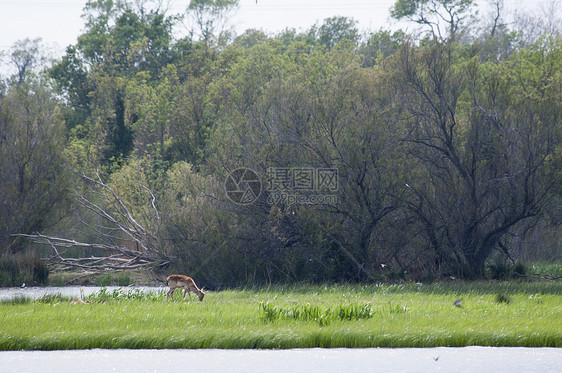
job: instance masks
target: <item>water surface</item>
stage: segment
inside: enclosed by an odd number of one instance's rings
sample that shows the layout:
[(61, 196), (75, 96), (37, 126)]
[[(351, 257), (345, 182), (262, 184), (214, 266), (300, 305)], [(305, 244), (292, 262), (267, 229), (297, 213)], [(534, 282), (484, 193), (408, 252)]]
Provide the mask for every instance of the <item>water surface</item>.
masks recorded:
[[(7, 300), (19, 297), (23, 297), (37, 299), (47, 295), (52, 295), (59, 294), (66, 297), (74, 297), (79, 298), (81, 294), (81, 290), (83, 290), (83, 296), (87, 296), (93, 293), (98, 292), (102, 289), (102, 287), (96, 286), (87, 286), (83, 287), (77, 286), (65, 286), (63, 287), (32, 287), (0, 288), (0, 300)], [(124, 287), (112, 286), (104, 287), (107, 291), (112, 292), (118, 289), (125, 291), (138, 289), (147, 292), (154, 291), (158, 292), (167, 290), (167, 287), (150, 287), (128, 286)]]
[(65, 351), (18, 351), (0, 352), (0, 372), (96, 372), (203, 372), (268, 372), (279, 373), (292, 372), (321, 373), (370, 372), (482, 372), (486, 373), (513, 372), (559, 372), (562, 365), (562, 349), (550, 348), (512, 348), (474, 347), (458, 348), (417, 348), (330, 349), (256, 350), (91, 350)]

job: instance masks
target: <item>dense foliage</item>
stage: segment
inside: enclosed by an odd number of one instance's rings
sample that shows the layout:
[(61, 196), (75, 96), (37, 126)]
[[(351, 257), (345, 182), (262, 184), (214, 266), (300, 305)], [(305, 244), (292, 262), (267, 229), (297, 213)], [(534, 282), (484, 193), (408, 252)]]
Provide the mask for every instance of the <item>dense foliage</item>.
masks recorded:
[[(148, 2), (90, 0), (83, 11), (87, 28), (61, 59), (44, 68), (36, 68), (36, 43), (19, 44), (11, 54), (18, 73), (5, 79), (0, 91), (0, 252), (8, 255), (23, 249), (26, 241), (13, 234), (49, 233), (68, 238), (113, 245), (112, 230), (91, 211), (122, 215), (142, 237), (127, 243), (127, 237), (119, 237), (128, 250), (142, 250), (151, 245), (150, 258), (161, 267), (191, 275), (212, 285), (296, 281), (369, 281), (407, 277), (417, 279), (447, 276), (478, 277), (484, 275), (487, 260), (495, 255), (559, 259), (560, 202), (562, 155), (562, 38), (556, 28), (530, 39), (520, 30), (510, 30), (496, 19), (489, 29), (468, 33), (473, 6), (472, 1), (397, 1), (392, 14), (428, 26), (428, 33), (415, 38), (402, 32), (379, 31), (362, 37), (353, 19), (332, 17), (302, 33), (291, 29), (272, 36), (254, 29), (236, 36), (225, 27), (224, 17), (235, 8), (237, 1), (193, 1), (187, 12), (194, 25), (188, 37), (174, 38), (174, 27), (182, 18)], [(96, 177), (108, 187), (101, 193), (92, 182), (81, 184), (73, 172)], [(247, 167), (262, 183), (238, 177), (234, 170)], [(73, 193), (89, 201), (74, 209)], [(451, 17), (442, 25), (437, 20), (444, 8)], [(92, 251), (68, 251), (66, 255), (91, 256)]]

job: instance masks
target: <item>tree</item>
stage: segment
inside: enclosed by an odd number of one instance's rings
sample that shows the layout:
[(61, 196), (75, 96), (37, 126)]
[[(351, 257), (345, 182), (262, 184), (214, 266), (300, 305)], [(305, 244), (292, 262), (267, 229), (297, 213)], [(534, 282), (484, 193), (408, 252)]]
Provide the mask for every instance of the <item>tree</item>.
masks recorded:
[(86, 60), (80, 55), (80, 51), (74, 46), (68, 46), (66, 50), (66, 54), (56, 63), (47, 70), (49, 75), (56, 83), (56, 87), (57, 91), (64, 94), (68, 100), (68, 104), (63, 106), (63, 111), (68, 129), (71, 129), (79, 125), (83, 125), (91, 114), (91, 99), (90, 94), (93, 89), (89, 76)]
[(139, 102), (134, 102), (126, 95), (131, 94), (138, 101), (139, 96), (132, 93), (135, 86), (142, 85), (149, 89), (154, 86), (161, 71), (177, 55), (171, 50), (172, 28), (177, 20), (177, 16), (167, 15), (161, 1), (154, 2), (145, 0), (132, 3), (125, 1), (91, 0), (85, 5), (83, 17), (86, 21), (86, 30), (79, 38), (76, 46), (68, 46), (66, 55), (50, 69), (50, 74), (56, 81), (61, 92), (66, 95), (69, 105), (64, 109), (71, 135), (73, 158), (79, 160), (87, 154), (93, 159), (100, 160), (106, 171), (114, 170), (123, 164), (123, 160), (133, 152), (135, 136), (133, 129), (138, 118), (143, 104)]
[[(397, 158), (400, 147), (396, 124), (389, 116), (388, 97), (386, 93), (384, 77), (379, 72), (355, 68), (341, 70), (323, 86), (311, 94), (313, 98), (309, 113), (308, 128), (299, 129), (296, 135), (298, 145), (306, 155), (300, 162), (319, 168), (338, 169), (337, 205), (315, 205), (303, 207), (298, 210), (308, 218), (301, 218), (303, 225), (319, 225), (322, 236), (331, 244), (312, 255), (316, 261), (338, 263), (331, 275), (339, 280), (370, 281), (376, 280), (380, 274), (382, 263), (391, 263), (397, 266), (408, 265), (402, 262), (402, 247), (391, 232), (393, 226), (400, 225), (395, 220), (398, 203), (393, 194), (400, 182), (402, 172)], [(307, 215), (301, 210), (309, 210)], [(380, 89), (373, 90), (374, 85)], [(292, 126), (298, 127), (295, 121)], [(384, 231), (386, 238), (381, 237)]]
[(360, 49), (361, 54), (364, 56), (363, 67), (372, 67), (378, 62), (377, 60), (381, 58), (385, 58), (392, 54), (396, 53), (399, 49), (402, 43), (406, 41), (406, 34), (401, 30), (392, 32), (387, 30), (381, 30), (375, 33), (371, 33), (366, 41), (361, 44)]
[[(510, 232), (519, 225), (540, 214), (549, 197), (548, 192), (552, 185), (549, 177), (545, 177), (547, 159), (552, 156), (557, 142), (555, 128), (560, 127), (560, 104), (553, 101), (559, 76), (555, 71), (561, 62), (559, 48), (524, 53), (500, 66), (478, 64), (474, 58), (468, 63), (459, 63), (452, 45), (436, 43), (426, 49), (406, 45), (400, 52), (398, 81), (408, 129), (405, 139), (410, 145), (409, 151), (417, 160), (417, 171), (407, 183), (408, 192), (407, 205), (423, 225), (429, 249), (434, 252), (435, 264), (438, 270), (468, 276), (481, 276), (484, 272), (486, 259)], [(525, 70), (512, 70), (513, 64), (528, 66)], [(521, 71), (515, 80), (510, 77), (513, 71)], [(544, 105), (550, 105), (554, 110), (546, 109)], [(538, 78), (537, 72), (542, 71), (542, 77)]]
[(268, 35), (262, 30), (251, 29), (247, 29), (240, 35), (236, 36), (233, 44), (241, 46), (245, 48), (250, 48), (256, 45), (261, 44), (268, 42)]
[(166, 14), (166, 10), (161, 1), (142, 0), (132, 3), (125, 1), (101, 0), (89, 0), (84, 8), (83, 17), (86, 23), (85, 32), (79, 36), (76, 48), (88, 66), (101, 65), (107, 64), (108, 71), (114, 71), (122, 75), (131, 75), (140, 70), (148, 70), (155, 77), (161, 66), (165, 65), (170, 55), (169, 49), (172, 38), (172, 29), (179, 16)]
[(358, 41), (359, 37), (359, 32), (357, 28), (357, 21), (351, 18), (335, 16), (325, 19), (320, 27), (318, 27), (317, 32), (318, 42), (328, 50), (336, 46), (340, 42), (346, 40), (355, 45)]
[(191, 0), (188, 7), (188, 14), (194, 22), (197, 29), (193, 30), (207, 46), (215, 42), (219, 42), (225, 35), (226, 26), (232, 13), (238, 8), (239, 0)]
[[(243, 283), (247, 281), (249, 271), (258, 271), (258, 268), (247, 267), (237, 246), (238, 242), (235, 219), (224, 207), (226, 197), (222, 181), (213, 175), (203, 172), (196, 172), (192, 166), (185, 162), (180, 161), (175, 163), (167, 172), (165, 185), (160, 200), (162, 207), (162, 234), (165, 239), (167, 254), (172, 259), (170, 265), (174, 270), (193, 274), (207, 283), (217, 285)], [(245, 250), (252, 250), (249, 246)]]
[(88, 125), (89, 137), (98, 139), (95, 157), (107, 171), (111, 172), (123, 165), (125, 159), (133, 152), (134, 139), (133, 126), (136, 116), (128, 110), (128, 102), (126, 96), (126, 90), (129, 83), (126, 79), (99, 71), (95, 71), (93, 75), (93, 83), (96, 88), (90, 95), (92, 102), (92, 113)]
[(31, 76), (35, 69), (43, 63), (45, 58), (41, 55), (40, 44), (41, 39), (29, 40), (31, 39), (25, 39), (15, 43), (12, 49), (11, 57), (11, 61), (16, 69), (16, 73), (12, 78), (17, 86), (18, 85), (22, 84), (27, 77)]
[(64, 204), (67, 199), (67, 181), (63, 167), (64, 163), (61, 150), (64, 143), (64, 123), (55, 98), (45, 82), (31, 74), (29, 70), (22, 76), (18, 75), (17, 84), (9, 87), (7, 93), (0, 98), (0, 199), (2, 206), (0, 210), (0, 252), (13, 253), (21, 249), (21, 242), (13, 237), (14, 234), (34, 232), (57, 221), (57, 214), (62, 214)]
[[(38, 233), (17, 235), (33, 240), (35, 243), (49, 246), (53, 253), (48, 259), (51, 265), (61, 270), (71, 269), (92, 272), (104, 272), (116, 270), (135, 270), (140, 268), (166, 266), (170, 262), (158, 244), (159, 239), (160, 215), (155, 203), (155, 197), (145, 184), (142, 171), (134, 168), (137, 164), (132, 167), (124, 167), (118, 172), (113, 174), (113, 185), (104, 181), (98, 173), (95, 177), (78, 174), (82, 181), (90, 186), (89, 195), (77, 192), (74, 194), (76, 204), (83, 210), (93, 212), (97, 217), (95, 225), (81, 219), (77, 220), (84, 228), (93, 230), (96, 234), (95, 242), (78, 241), (74, 239)], [(84, 255), (77, 258), (66, 255), (68, 249), (94, 249), (97, 255), (88, 256)]]
[(338, 190), (288, 190), (289, 194), (303, 199), (336, 195), (337, 202), (300, 204), (279, 198), (285, 191), (264, 187), (260, 199), (250, 206), (223, 206), (225, 210), (232, 212), (234, 220), (229, 247), (251, 260), (260, 261), (268, 281), (307, 279), (314, 281), (336, 280), (371, 281), (379, 278), (382, 262), (401, 260), (403, 244), (392, 237), (381, 239), (382, 234), (399, 225), (393, 221), (398, 207), (391, 191), (395, 189), (401, 174), (399, 164), (393, 162), (399, 148), (398, 131), (390, 131), (388, 89), (372, 89), (387, 84), (377, 70), (359, 69), (357, 55), (351, 51), (337, 48), (328, 52), (318, 51), (294, 59), (291, 49), (284, 53), (263, 53), (266, 46), (260, 46), (253, 58), (239, 60), (224, 81), (235, 83), (227, 100), (226, 115), (211, 136), (207, 169), (218, 175), (241, 166), (249, 167), (268, 179), (268, 168), (287, 170), (337, 170)]
[[(189, 3), (190, 28), (186, 37), (175, 41), (172, 29), (180, 17), (168, 14), (163, 1), (90, 0), (84, 9), (85, 31), (49, 71), (56, 84), (35, 73), (41, 63), (36, 42), (28, 42), (12, 54), (15, 75), (0, 85), (0, 245), (12, 252), (22, 247), (21, 237), (30, 237), (52, 249), (52, 263), (58, 267), (99, 271), (157, 267), (192, 273), (212, 285), (309, 281), (379, 281), (402, 278), (420, 280), (444, 276), (480, 277), (493, 254), (513, 255), (514, 249), (530, 232), (536, 241), (556, 242), (560, 200), (562, 49), (552, 21), (548, 35), (533, 35), (534, 22), (522, 36), (509, 28), (497, 9), (492, 22), (471, 45), (464, 36), (476, 3), (469, 0), (398, 0), (392, 10), (395, 17), (420, 23), (431, 34), (421, 39), (381, 30), (361, 41), (355, 20), (335, 16), (302, 32), (288, 29), (274, 36), (253, 29), (233, 40), (225, 22), (239, 2), (235, 0), (194, 0)], [(230, 199), (233, 184), (244, 189), (256, 180), (238, 180), (230, 173), (239, 167), (251, 168), (261, 179), (262, 190), (251, 204), (242, 204)], [(68, 199), (68, 190), (75, 191), (72, 217), (57, 223)], [(85, 182), (70, 187), (62, 162)]]
[(531, 46), (537, 43), (544, 37), (558, 38), (562, 36), (562, 14), (560, 10), (560, 3), (556, 0), (546, 1), (540, 12), (532, 13), (516, 10), (511, 23), (512, 30), (516, 32), (521, 43), (527, 46)]
[(424, 26), (428, 26), (432, 34), (440, 40), (453, 40), (458, 38), (459, 32), (463, 31), (464, 23), (470, 20), (471, 14), (470, 12), (474, 4), (474, 0), (397, 0), (390, 12), (392, 17), (398, 20), (406, 19)]

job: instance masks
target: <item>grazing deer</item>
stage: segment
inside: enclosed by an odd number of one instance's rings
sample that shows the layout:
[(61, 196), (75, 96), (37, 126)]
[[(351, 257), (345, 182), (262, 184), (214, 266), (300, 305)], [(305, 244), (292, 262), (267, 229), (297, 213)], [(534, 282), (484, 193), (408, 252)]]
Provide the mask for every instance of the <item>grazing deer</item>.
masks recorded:
[(172, 275), (167, 278), (167, 283), (170, 289), (167, 293), (167, 299), (172, 298), (173, 300), (173, 295), (176, 289), (183, 289), (183, 299), (185, 299), (186, 292), (188, 293), (191, 301), (191, 291), (198, 295), (199, 301), (202, 301), (205, 294), (203, 290), (198, 288), (193, 279), (190, 277), (182, 275)]
[(83, 301), (83, 300), (79, 298), (76, 298), (71, 301), (71, 304), (90, 304), (90, 301), (89, 300)]

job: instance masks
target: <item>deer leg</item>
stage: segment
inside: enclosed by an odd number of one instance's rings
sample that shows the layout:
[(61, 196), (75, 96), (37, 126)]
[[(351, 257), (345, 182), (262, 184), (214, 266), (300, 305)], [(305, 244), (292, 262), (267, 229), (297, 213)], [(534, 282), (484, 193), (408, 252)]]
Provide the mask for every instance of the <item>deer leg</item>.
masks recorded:
[(173, 295), (175, 291), (175, 289), (170, 289), (167, 293), (167, 300), (168, 302), (170, 297), (173, 301)]

